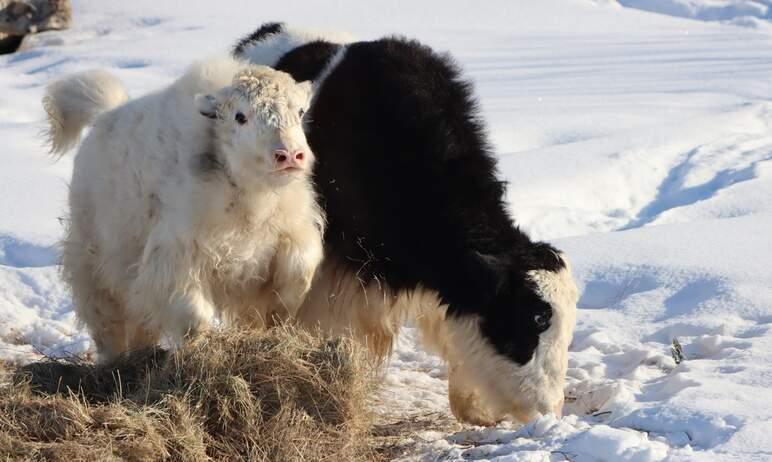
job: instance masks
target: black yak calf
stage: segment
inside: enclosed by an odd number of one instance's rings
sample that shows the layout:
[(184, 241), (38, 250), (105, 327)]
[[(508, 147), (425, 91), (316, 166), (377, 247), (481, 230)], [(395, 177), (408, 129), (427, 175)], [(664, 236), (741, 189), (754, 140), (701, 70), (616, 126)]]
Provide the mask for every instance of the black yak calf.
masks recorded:
[(417, 324), (427, 345), (439, 352), (449, 365), (449, 397), (452, 410), (459, 420), (485, 425), (510, 416), (525, 422), (537, 413), (561, 412), (568, 348), (575, 323), (577, 292), (566, 257), (547, 243), (534, 242), (516, 226), (504, 203), (505, 184), (499, 176), (469, 82), (464, 81), (452, 59), (414, 41), (398, 38), (346, 43), (274, 23), (264, 25), (235, 45), (234, 55), (290, 73), (298, 81), (313, 80), (315, 92), (304, 127), (311, 147), (316, 154), (315, 183), (328, 220), (325, 236), (325, 259), (299, 316), (302, 322), (338, 332), (350, 329), (378, 354), (387, 355), (402, 321), (408, 318)]

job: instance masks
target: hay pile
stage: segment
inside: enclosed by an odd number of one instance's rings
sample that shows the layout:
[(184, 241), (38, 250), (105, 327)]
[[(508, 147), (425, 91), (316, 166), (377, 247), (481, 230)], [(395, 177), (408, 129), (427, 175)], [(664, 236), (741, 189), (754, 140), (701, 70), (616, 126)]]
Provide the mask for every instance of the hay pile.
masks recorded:
[(261, 333), (217, 332), (197, 340), (174, 353), (155, 351), (138, 352), (108, 366), (52, 362), (36, 363), (15, 372), (6, 367), (0, 378), (0, 460), (58, 460), (71, 462), (81, 460), (174, 460), (185, 461), (218, 460), (291, 461), (323, 460), (336, 461), (364, 461), (374, 458), (369, 442), (370, 416), (368, 398), (373, 393), (373, 375), (363, 354), (354, 343), (343, 339), (321, 339), (299, 331), (283, 328)]

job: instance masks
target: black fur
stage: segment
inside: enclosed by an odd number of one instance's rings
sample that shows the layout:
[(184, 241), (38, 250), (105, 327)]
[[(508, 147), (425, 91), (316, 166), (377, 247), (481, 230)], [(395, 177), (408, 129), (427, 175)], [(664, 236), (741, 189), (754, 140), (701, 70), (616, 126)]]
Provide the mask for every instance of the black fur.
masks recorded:
[(237, 56), (241, 55), (246, 47), (256, 42), (261, 41), (270, 35), (278, 34), (282, 31), (283, 23), (273, 22), (271, 23), (266, 23), (262, 25), (256, 30), (250, 34), (240, 39), (234, 47), (233, 50), (233, 55)]
[(323, 41), (314, 41), (292, 50), (281, 57), (275, 67), (291, 74), (295, 80), (299, 82), (309, 80), (315, 80), (326, 66), (341, 46)]
[(8, 54), (16, 52), (19, 48), (25, 36), (17, 35), (11, 35), (0, 39), (0, 55), (4, 54)]
[[(504, 203), (505, 183), (500, 179), (469, 82), (464, 81), (450, 56), (437, 54), (417, 42), (395, 37), (349, 45), (345, 55), (323, 82), (309, 111), (308, 139), (317, 159), (314, 179), (329, 221), (325, 237), (327, 256), (349, 267), (365, 282), (378, 280), (395, 290), (408, 291), (420, 285), (437, 290), (452, 316), (480, 315), (483, 332), (500, 353), (523, 365), (530, 360), (538, 343), (538, 335), (548, 328), (552, 309), (536, 293), (525, 273), (537, 269), (556, 271), (565, 266), (550, 245), (532, 242), (513, 222)], [(320, 75), (332, 49), (316, 41), (289, 52), (276, 66), (301, 80)]]

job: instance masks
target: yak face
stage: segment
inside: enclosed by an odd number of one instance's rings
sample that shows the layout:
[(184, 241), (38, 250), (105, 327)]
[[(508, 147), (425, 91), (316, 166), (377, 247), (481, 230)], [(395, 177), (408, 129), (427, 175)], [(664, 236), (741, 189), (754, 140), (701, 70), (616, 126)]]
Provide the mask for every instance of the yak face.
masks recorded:
[(481, 315), (481, 327), (483, 335), (490, 341), (498, 353), (521, 365), (529, 363), (538, 353), (541, 346), (545, 346), (546, 337), (553, 335), (570, 336), (573, 327), (577, 290), (570, 273), (570, 268), (564, 256), (547, 244), (533, 244), (525, 254), (513, 254), (493, 258), (487, 257), (484, 262), (496, 284), (492, 295), (483, 305)]
[(211, 95), (196, 95), (196, 105), (200, 113), (214, 121), (214, 136), (222, 158), (235, 182), (243, 186), (252, 185), (288, 183), (290, 180), (309, 176), (315, 158), (308, 144), (303, 128), (303, 117), (308, 108), (312, 95), (310, 82), (297, 83), (288, 74), (263, 66), (254, 66), (239, 72), (235, 77), (232, 84)]

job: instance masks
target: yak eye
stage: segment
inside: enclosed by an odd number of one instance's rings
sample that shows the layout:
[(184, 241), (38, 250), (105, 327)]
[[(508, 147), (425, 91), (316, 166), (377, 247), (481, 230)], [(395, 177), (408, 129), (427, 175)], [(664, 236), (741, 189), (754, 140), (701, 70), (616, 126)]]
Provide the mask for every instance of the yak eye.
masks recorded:
[(304, 109), (300, 109), (299, 112), (299, 118), (301, 118), (302, 119), (305, 113), (305, 110)]
[(247, 119), (245, 115), (243, 113), (239, 112), (235, 115), (235, 119), (238, 124), (243, 125), (247, 123)]
[(547, 326), (549, 322), (549, 317), (543, 314), (539, 314), (541, 315), (536, 315), (534, 318), (535, 323), (540, 327), (543, 328)]

